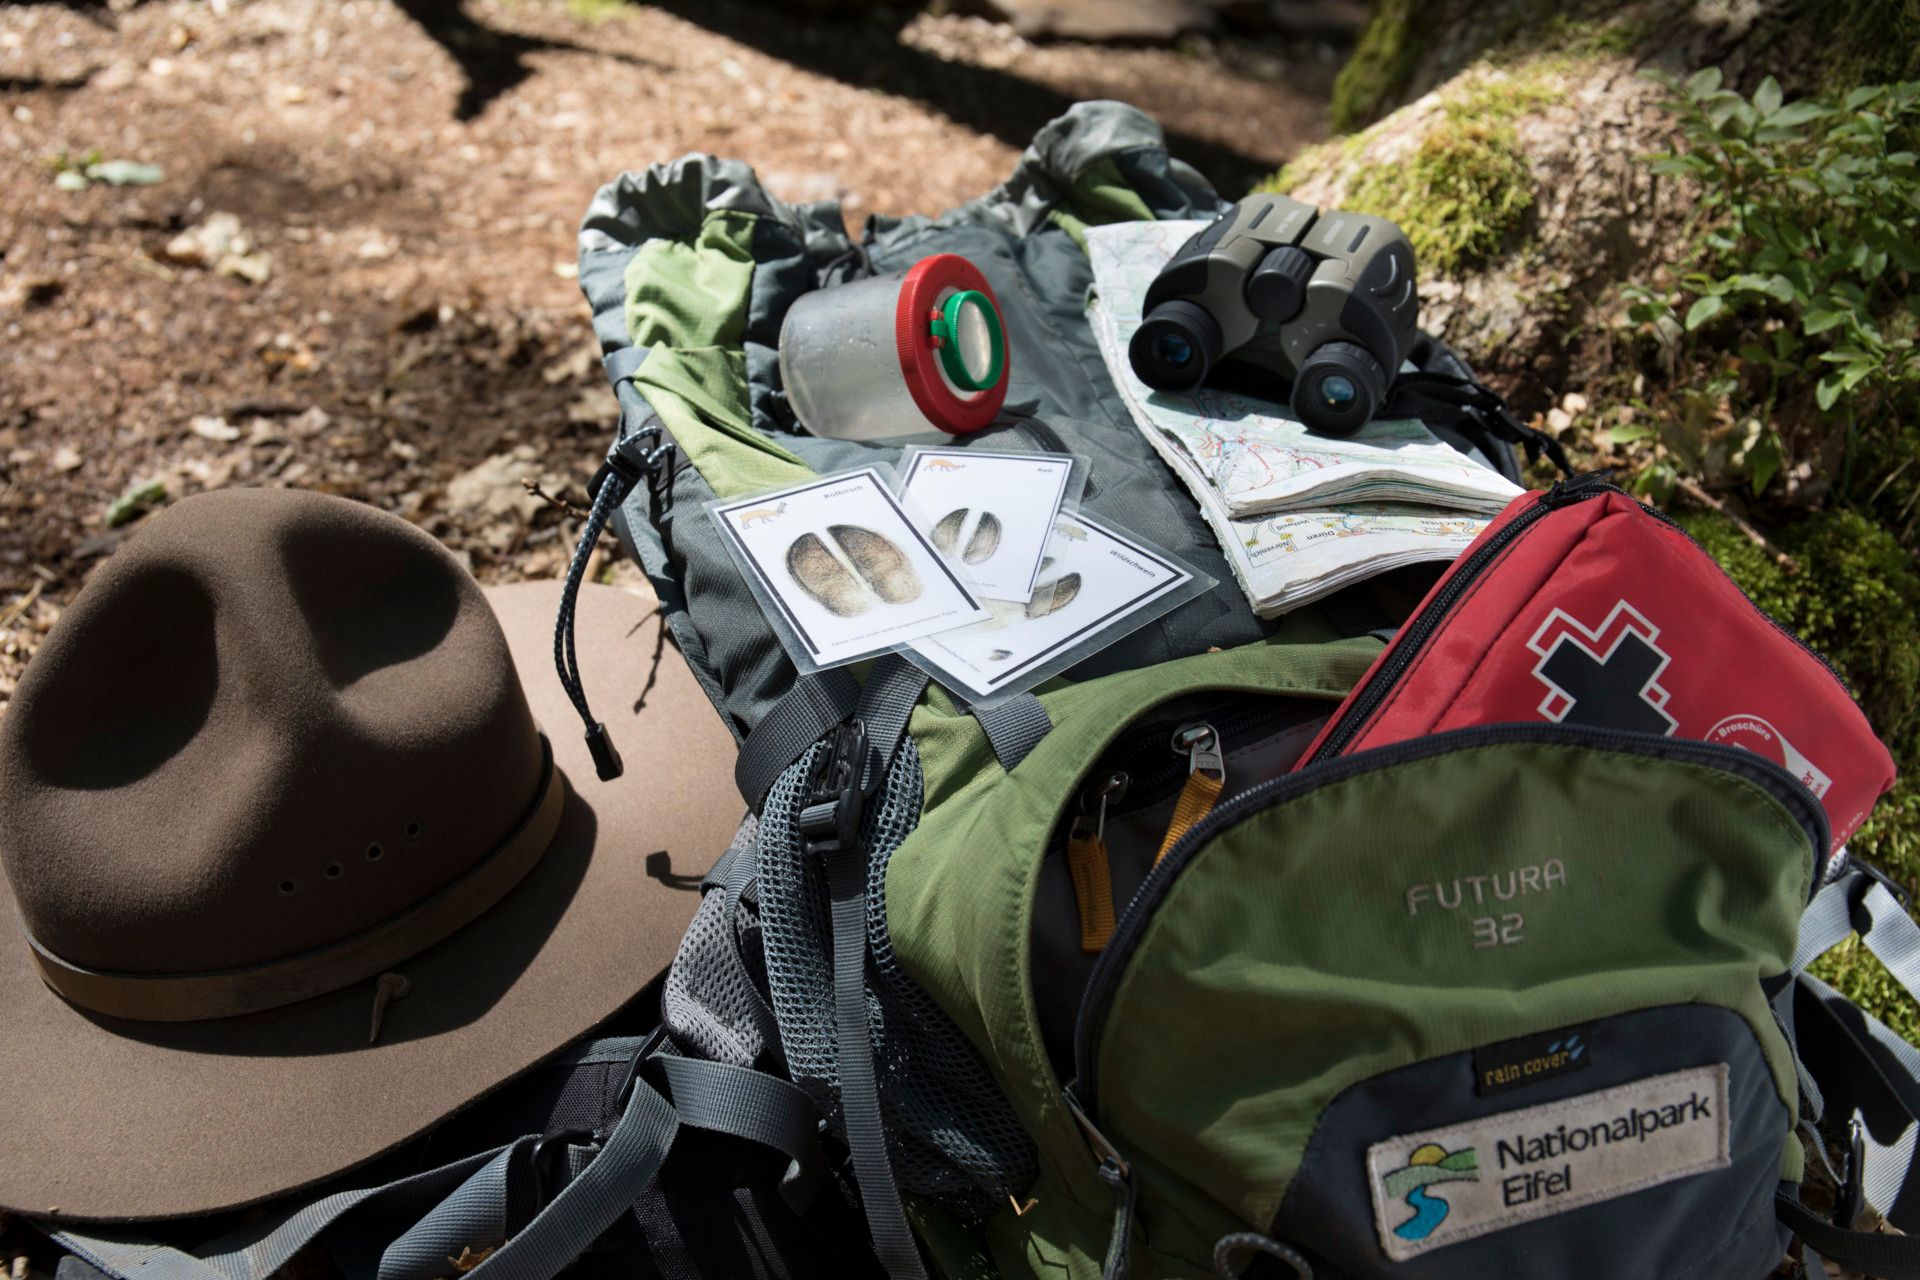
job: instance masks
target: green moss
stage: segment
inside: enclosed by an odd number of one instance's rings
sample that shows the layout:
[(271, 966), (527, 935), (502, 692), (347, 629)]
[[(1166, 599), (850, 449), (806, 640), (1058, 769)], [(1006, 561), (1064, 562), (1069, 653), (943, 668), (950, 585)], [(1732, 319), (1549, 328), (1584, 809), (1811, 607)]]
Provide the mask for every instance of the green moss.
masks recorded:
[(1439, 113), (1408, 157), (1362, 167), (1358, 162), (1373, 134), (1352, 135), (1316, 146), (1301, 154), (1257, 189), (1285, 192), (1311, 178), (1331, 172), (1353, 174), (1339, 203), (1344, 208), (1386, 216), (1406, 230), (1424, 271), (1448, 272), (1477, 265), (1510, 247), (1525, 224), (1535, 198), (1532, 176), (1512, 123), (1563, 98), (1564, 91), (1544, 63), (1509, 74), (1478, 72), (1462, 78), (1447, 94)]
[(599, 23), (619, 15), (628, 10), (628, 0), (566, 0), (566, 10), (575, 17), (590, 23)]
[(1310, 147), (1296, 156), (1271, 177), (1256, 185), (1255, 190), (1286, 193), (1299, 184), (1327, 173), (1348, 167), (1362, 148), (1366, 135), (1350, 135)]
[(1347, 132), (1367, 125), (1384, 113), (1408, 87), (1425, 51), (1427, 35), (1420, 21), (1421, 7), (1416, 0), (1377, 0), (1373, 15), (1336, 80), (1330, 104), (1331, 125), (1338, 132)]
[(1430, 132), (1401, 163), (1371, 166), (1356, 177), (1342, 203), (1343, 208), (1385, 216), (1406, 231), (1423, 271), (1448, 274), (1485, 262), (1513, 242), (1532, 208), (1534, 193), (1530, 170), (1510, 124), (1489, 121), (1451, 122)]
[(1815, 11), (1818, 16), (1810, 43), (1812, 55), (1826, 63), (1819, 78), (1826, 91), (1843, 93), (1864, 84), (1920, 78), (1920, 44), (1914, 33), (1920, 30), (1920, 0), (1825, 0)]
[[(1807, 517), (1777, 532), (1774, 540), (1800, 564), (1799, 572), (1789, 576), (1727, 520), (1713, 515), (1683, 515), (1680, 522), (1704, 545), (1757, 604), (1822, 653), (1840, 670), (1906, 776), (1920, 766), (1920, 571), (1892, 534), (1851, 511), (1834, 511)], [(1877, 808), (1874, 818), (1849, 842), (1852, 851), (1920, 893), (1920, 789), (1903, 781)], [(1825, 959), (1815, 972), (1910, 1038), (1920, 1039), (1920, 1012), (1863, 947), (1845, 947)]]
[(1830, 660), (1847, 679), (1877, 731), (1901, 761), (1920, 764), (1920, 571), (1894, 535), (1851, 511), (1832, 511), (1808, 516), (1774, 533), (1774, 541), (1799, 563), (1799, 572), (1789, 575), (1727, 521), (1717, 516), (1684, 516), (1681, 522), (1721, 563), (1757, 604)]

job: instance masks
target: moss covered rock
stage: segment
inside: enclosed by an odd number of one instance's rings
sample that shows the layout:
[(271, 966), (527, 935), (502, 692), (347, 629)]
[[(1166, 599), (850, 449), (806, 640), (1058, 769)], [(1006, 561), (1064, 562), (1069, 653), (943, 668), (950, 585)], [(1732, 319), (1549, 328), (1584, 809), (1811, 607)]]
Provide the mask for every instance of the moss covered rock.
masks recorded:
[[(1880, 736), (1892, 750), (1904, 779), (1920, 769), (1920, 577), (1912, 558), (1891, 533), (1852, 511), (1830, 511), (1807, 517), (1776, 532), (1776, 541), (1798, 562), (1798, 573), (1788, 574), (1729, 521), (1717, 515), (1684, 515), (1679, 521), (1708, 549), (1754, 602), (1827, 657), (1844, 676)], [(1920, 894), (1920, 786), (1904, 780), (1879, 805), (1872, 820), (1851, 840), (1850, 849)], [(1835, 950), (1816, 967), (1817, 973), (1908, 1038), (1920, 1042), (1920, 1010), (1862, 945), (1851, 943)]]
[(1707, 548), (1756, 603), (1829, 659), (1847, 680), (1875, 728), (1904, 765), (1920, 767), (1920, 572), (1893, 534), (1850, 511), (1829, 511), (1808, 516), (1775, 532), (1774, 539), (1800, 565), (1790, 576), (1728, 521), (1716, 515), (1682, 516), (1681, 523)]
[(1556, 51), (1501, 66), (1482, 63), (1362, 132), (1309, 149), (1263, 186), (1313, 203), (1382, 214), (1404, 228), (1414, 245), (1420, 277), (1421, 323), (1456, 347), (1525, 414), (1543, 410), (1559, 396), (1568, 335), (1592, 327), (1591, 306), (1615, 307), (1618, 282), (1675, 241), (1686, 211), (1676, 193), (1657, 184), (1637, 158), (1660, 147), (1672, 125), (1657, 105), (1659, 90), (1628, 60), (1605, 50), (1577, 55)]

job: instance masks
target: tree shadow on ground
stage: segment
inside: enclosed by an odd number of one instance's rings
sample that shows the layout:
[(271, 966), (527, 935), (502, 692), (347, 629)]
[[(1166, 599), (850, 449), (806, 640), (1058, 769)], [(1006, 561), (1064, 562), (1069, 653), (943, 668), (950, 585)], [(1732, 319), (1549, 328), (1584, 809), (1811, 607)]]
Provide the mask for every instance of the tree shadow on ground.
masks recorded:
[[(1064, 113), (1078, 99), (1072, 94), (990, 67), (947, 60), (903, 43), (898, 36), (906, 17), (816, 21), (789, 16), (767, 6), (712, 0), (656, 0), (653, 6), (707, 30), (808, 71), (852, 85), (914, 100), (963, 126), (1023, 149), (1042, 125)], [(1169, 150), (1198, 169), (1221, 190), (1240, 190), (1274, 170), (1273, 162), (1205, 137), (1170, 128), (1166, 132)]]
[(526, 55), (545, 52), (573, 52), (608, 58), (636, 66), (658, 69), (658, 65), (630, 54), (542, 36), (500, 30), (481, 23), (467, 13), (463, 4), (444, 0), (393, 0), (394, 4), (459, 65), (467, 81), (455, 105), (454, 118), (464, 121), (476, 118), (495, 99), (535, 74), (525, 60)]

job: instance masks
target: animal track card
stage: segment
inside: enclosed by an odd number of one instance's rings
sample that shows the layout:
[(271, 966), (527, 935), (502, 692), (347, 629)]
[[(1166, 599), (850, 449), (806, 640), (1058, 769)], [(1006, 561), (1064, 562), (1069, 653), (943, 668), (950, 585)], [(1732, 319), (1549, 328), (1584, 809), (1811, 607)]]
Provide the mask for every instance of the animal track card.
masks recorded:
[(987, 702), (1039, 683), (1215, 585), (1212, 579), (1159, 550), (1122, 535), (1078, 512), (1057, 517), (1034, 590), (1024, 602), (988, 601), (988, 620), (912, 642), (906, 655), (951, 689), (974, 702)]
[(979, 449), (914, 448), (904, 457), (902, 493), (910, 506), (927, 520), (923, 530), (981, 597), (1025, 603), (1034, 590), (1054, 519), (1077, 491), (1078, 460), (1069, 455), (997, 453)]
[(707, 510), (722, 532), (729, 550), (799, 667), (809, 671), (844, 664), (987, 616), (972, 592), (924, 535), (878, 470), (870, 468), (817, 478), (779, 491), (707, 504)]

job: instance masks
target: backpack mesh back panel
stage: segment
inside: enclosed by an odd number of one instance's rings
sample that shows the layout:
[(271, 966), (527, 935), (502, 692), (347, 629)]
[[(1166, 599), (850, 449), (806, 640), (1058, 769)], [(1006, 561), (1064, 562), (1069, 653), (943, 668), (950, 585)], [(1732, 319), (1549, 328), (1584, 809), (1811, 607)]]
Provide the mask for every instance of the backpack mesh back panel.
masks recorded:
[[(1035, 1177), (1037, 1157), (1032, 1140), (972, 1045), (947, 1015), (899, 966), (887, 931), (884, 887), (887, 862), (919, 819), (923, 779), (917, 749), (904, 741), (863, 818), (862, 836), (869, 859), (867, 892), (867, 998), (880, 1095), (895, 1173), (903, 1190), (933, 1197), (951, 1211), (976, 1220), (1004, 1206), (1009, 1195)], [(837, 1129), (844, 1131), (838, 1101), (829, 895), (823, 862), (805, 855), (795, 829), (805, 778), (824, 745), (816, 744), (776, 781), (763, 807), (757, 863), (767, 977), (791, 1075), (816, 1101)]]

